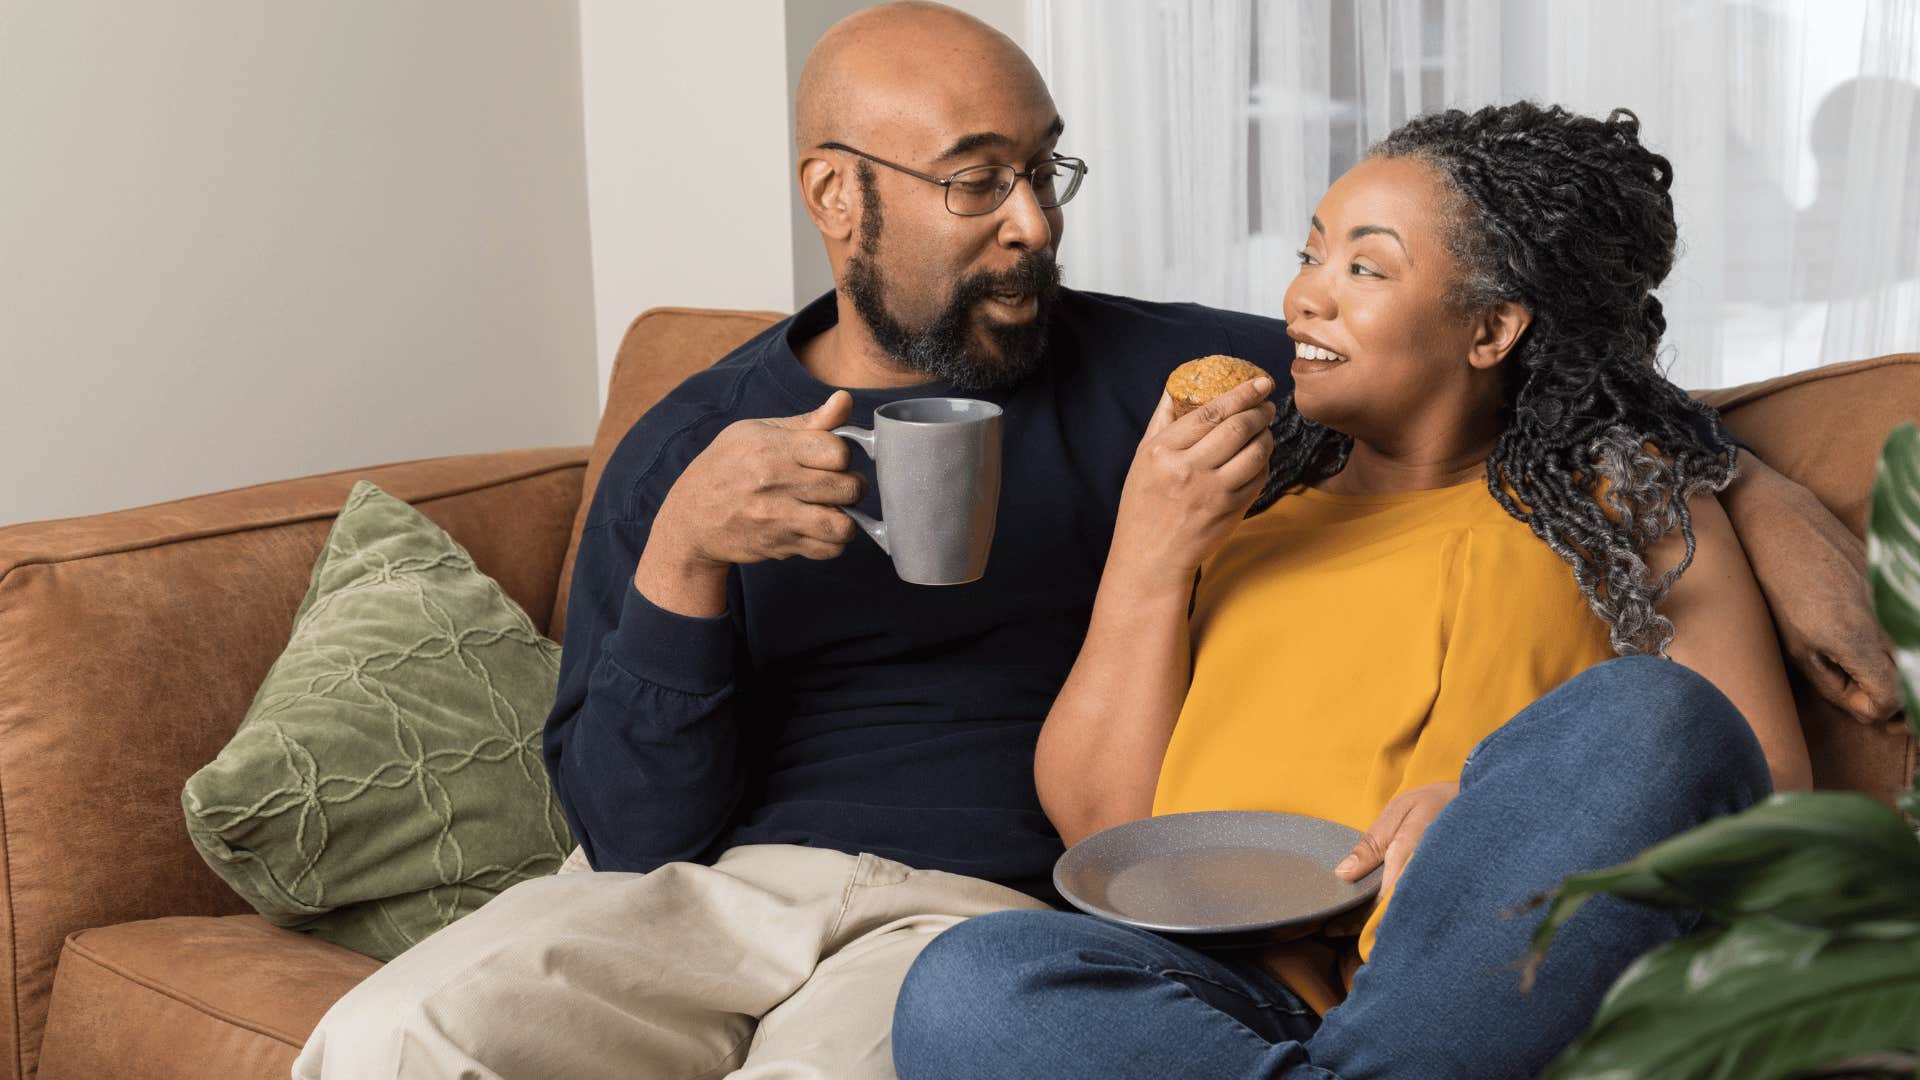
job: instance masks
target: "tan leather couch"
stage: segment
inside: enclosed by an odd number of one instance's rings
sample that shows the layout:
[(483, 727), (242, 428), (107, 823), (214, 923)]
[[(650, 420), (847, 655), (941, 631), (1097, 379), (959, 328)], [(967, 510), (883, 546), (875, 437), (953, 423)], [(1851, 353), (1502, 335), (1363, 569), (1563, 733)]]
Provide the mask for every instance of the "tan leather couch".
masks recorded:
[[(205, 866), (186, 839), (178, 797), (185, 778), (223, 747), (283, 644), (328, 527), (354, 481), (364, 477), (417, 506), (453, 534), (526, 610), (559, 638), (579, 520), (607, 455), (630, 424), (671, 386), (779, 318), (770, 313), (660, 309), (641, 315), (626, 334), (594, 447), (519, 450), (403, 463), (280, 482), (107, 514), (0, 529), (0, 929), (0, 1078), (281, 1078), (325, 1008), (379, 965), (371, 959), (263, 922)], [(1874, 458), (1886, 431), (1920, 414), (1920, 354), (1905, 353), (1715, 393), (1733, 428), (1777, 468), (1809, 485), (1856, 533), (1864, 527)], [(1802, 713), (1820, 785), (1860, 790), (1884, 801), (1913, 773), (1915, 748), (1905, 735), (1858, 726), (1801, 692)]]

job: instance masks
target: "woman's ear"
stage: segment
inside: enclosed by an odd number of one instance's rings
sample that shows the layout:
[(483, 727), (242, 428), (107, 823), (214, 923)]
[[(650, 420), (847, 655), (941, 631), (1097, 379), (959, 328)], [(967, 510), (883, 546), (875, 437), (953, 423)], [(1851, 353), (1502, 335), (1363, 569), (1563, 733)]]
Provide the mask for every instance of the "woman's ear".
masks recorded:
[(807, 212), (817, 228), (828, 241), (845, 242), (851, 237), (857, 225), (856, 217), (849, 203), (850, 189), (845, 182), (848, 175), (826, 156), (810, 155), (802, 158), (798, 166), (800, 190)]
[(1473, 337), (1467, 359), (1472, 367), (1483, 370), (1491, 369), (1502, 363), (1520, 339), (1531, 322), (1531, 312), (1517, 301), (1504, 301), (1474, 315)]

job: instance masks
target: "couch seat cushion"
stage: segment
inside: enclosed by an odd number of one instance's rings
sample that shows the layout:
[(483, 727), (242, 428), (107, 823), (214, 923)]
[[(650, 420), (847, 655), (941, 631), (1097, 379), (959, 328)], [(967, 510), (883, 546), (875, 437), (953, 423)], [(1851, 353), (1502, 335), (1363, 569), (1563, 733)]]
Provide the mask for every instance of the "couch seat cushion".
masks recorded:
[(56, 976), (39, 1072), (41, 1080), (137, 1076), (154, 1080), (218, 1077), (284, 1080), (302, 1043), (331, 1004), (382, 965), (371, 958), (299, 933), (274, 927), (256, 915), (216, 917), (170, 917), (79, 931), (67, 937)]

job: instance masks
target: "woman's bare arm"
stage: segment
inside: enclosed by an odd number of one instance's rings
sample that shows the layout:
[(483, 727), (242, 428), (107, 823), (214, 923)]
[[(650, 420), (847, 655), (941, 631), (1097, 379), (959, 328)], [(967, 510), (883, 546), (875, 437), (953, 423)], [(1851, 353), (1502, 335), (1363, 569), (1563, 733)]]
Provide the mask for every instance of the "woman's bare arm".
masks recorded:
[(1195, 574), (1206, 557), (1223, 543), (1264, 486), (1272, 445), (1272, 379), (1264, 377), (1237, 386), (1184, 417), (1174, 419), (1171, 401), (1163, 395), (1130, 466), (1088, 633), (1076, 662), (1044, 725), (1036, 748), (1035, 779), (1043, 809), (1068, 845), (1105, 828), (1150, 815), (1161, 764), (1190, 681), (1191, 653), (1187, 616)]
[(1164, 575), (1143, 579), (1118, 549), (1105, 569), (1085, 643), (1041, 730), (1035, 761), (1036, 784), (1043, 808), (1067, 845), (1112, 826), (1150, 815), (1160, 767), (1190, 681), (1190, 649), (1187, 618), (1191, 579), (1168, 581)]
[[(1768, 608), (1727, 515), (1716, 497), (1704, 493), (1689, 502), (1696, 545), (1694, 561), (1659, 605), (1660, 612), (1672, 620), (1676, 634), (1668, 650), (1671, 657), (1707, 678), (1738, 707), (1752, 728), (1767, 758), (1776, 791), (1807, 789), (1811, 786), (1811, 769), (1802, 731)], [(1658, 574), (1677, 564), (1684, 553), (1684, 538), (1676, 531), (1658, 541), (1646, 552), (1650, 568)]]

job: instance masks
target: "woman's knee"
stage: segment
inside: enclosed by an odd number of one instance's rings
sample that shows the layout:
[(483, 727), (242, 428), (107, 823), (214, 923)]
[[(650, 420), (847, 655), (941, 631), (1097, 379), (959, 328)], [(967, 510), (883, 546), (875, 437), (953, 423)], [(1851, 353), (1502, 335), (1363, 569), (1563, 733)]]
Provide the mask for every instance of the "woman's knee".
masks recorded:
[(1766, 760), (1748, 722), (1733, 703), (1709, 680), (1679, 662), (1646, 656), (1611, 659), (1586, 670), (1539, 700), (1488, 739), (1469, 758), (1473, 763), (1488, 755), (1544, 753), (1586, 770), (1623, 770), (1661, 784), (1731, 784), (1751, 789), (1754, 799), (1770, 791)]
[(1042, 941), (1056, 936), (1048, 924), (1075, 916), (1053, 911), (1009, 910), (967, 919), (940, 934), (920, 953), (906, 975), (896, 1004), (892, 1034), (896, 1068), (906, 1080), (965, 1075), (953, 1069), (972, 1059), (967, 1048), (979, 1046), (978, 1040), (1004, 1030), (1020, 1010), (1021, 957), (1031, 957)]
[(987, 914), (963, 921), (939, 934), (916, 958), (902, 987), (898, 1014), (931, 1015), (973, 1011), (979, 1002), (999, 1000), (1009, 988), (1020, 956), (1032, 954), (1037, 939), (1050, 935), (1044, 923), (1067, 916), (1053, 911), (1011, 910)]

